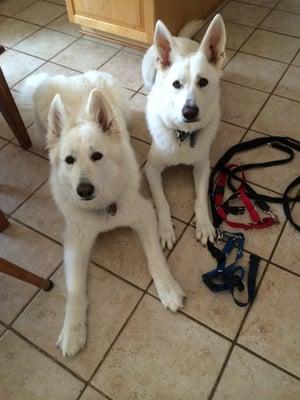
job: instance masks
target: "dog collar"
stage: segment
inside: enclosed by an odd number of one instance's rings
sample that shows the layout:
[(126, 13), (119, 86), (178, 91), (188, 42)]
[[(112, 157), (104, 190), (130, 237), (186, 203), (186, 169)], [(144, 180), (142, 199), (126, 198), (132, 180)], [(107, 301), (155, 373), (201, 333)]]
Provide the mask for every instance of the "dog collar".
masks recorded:
[(107, 214), (112, 215), (110, 216), (115, 216), (117, 212), (117, 207), (116, 203), (111, 203), (106, 209)]
[(200, 130), (197, 130), (189, 132), (183, 131), (176, 129), (175, 130), (178, 140), (179, 145), (187, 138), (189, 137), (190, 141), (190, 145), (193, 149), (196, 143), (196, 136), (199, 131)]

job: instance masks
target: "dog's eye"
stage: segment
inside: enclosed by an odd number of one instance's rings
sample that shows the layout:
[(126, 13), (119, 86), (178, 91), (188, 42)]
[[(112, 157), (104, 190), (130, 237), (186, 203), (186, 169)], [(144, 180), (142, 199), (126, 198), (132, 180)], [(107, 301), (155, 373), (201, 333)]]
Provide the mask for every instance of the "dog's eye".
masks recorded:
[(173, 87), (177, 89), (181, 88), (182, 85), (181, 84), (179, 80), (175, 80), (173, 83)]
[(204, 87), (208, 85), (208, 80), (205, 78), (200, 78), (199, 82), (198, 83), (199, 87)]
[(91, 156), (91, 158), (94, 162), (95, 161), (102, 159), (103, 156), (102, 153), (98, 152), (94, 152)]
[(72, 156), (68, 156), (65, 158), (65, 162), (68, 164), (73, 164), (75, 162), (75, 158)]

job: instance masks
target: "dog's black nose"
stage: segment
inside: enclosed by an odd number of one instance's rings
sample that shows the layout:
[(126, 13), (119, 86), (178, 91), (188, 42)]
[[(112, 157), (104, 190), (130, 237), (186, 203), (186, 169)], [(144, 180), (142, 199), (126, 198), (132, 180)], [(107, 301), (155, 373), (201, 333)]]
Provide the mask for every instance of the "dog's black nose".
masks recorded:
[(94, 192), (94, 188), (95, 189), (93, 185), (89, 183), (80, 183), (77, 188), (77, 192), (79, 196), (85, 199), (86, 199), (92, 196)]
[(199, 111), (199, 108), (195, 105), (185, 105), (182, 110), (182, 113), (184, 117), (187, 121), (192, 121), (196, 119), (198, 115)]

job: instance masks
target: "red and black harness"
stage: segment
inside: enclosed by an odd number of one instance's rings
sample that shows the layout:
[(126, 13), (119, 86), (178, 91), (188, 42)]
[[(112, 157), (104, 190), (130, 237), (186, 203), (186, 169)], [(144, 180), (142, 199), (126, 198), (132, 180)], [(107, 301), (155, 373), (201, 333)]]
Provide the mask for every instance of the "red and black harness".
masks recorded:
[[(300, 225), (295, 222), (291, 213), (291, 203), (300, 202), (300, 193), (293, 197), (289, 195), (292, 189), (300, 185), (300, 176), (290, 183), (282, 196), (272, 196), (260, 194), (247, 182), (245, 174), (247, 170), (258, 168), (266, 168), (287, 163), (295, 157), (295, 151), (300, 152), (300, 141), (287, 137), (276, 136), (270, 137), (266, 136), (237, 144), (228, 149), (216, 164), (211, 173), (209, 183), (209, 193), (213, 222), (218, 234), (217, 244), (225, 240), (225, 247), (221, 249), (213, 243), (208, 242), (208, 248), (211, 254), (216, 260), (218, 265), (214, 270), (202, 275), (202, 279), (209, 289), (215, 292), (226, 290), (230, 290), (236, 305), (245, 306), (254, 301), (256, 289), (256, 279), (260, 258), (254, 254), (250, 256), (248, 276), (248, 302), (240, 302), (235, 295), (235, 290), (244, 291), (243, 277), (245, 269), (238, 264), (243, 251), (244, 237), (243, 233), (239, 232), (232, 233), (224, 231), (220, 227), (223, 220), (231, 227), (246, 230), (267, 228), (278, 222), (277, 218), (272, 212), (268, 203), (282, 204), (285, 215), (288, 221), (294, 226), (296, 230), (300, 231)], [(240, 165), (229, 163), (233, 156), (249, 150), (261, 147), (267, 145), (286, 154), (286, 157), (266, 162)], [(251, 221), (247, 223), (231, 220), (229, 214), (242, 215), (247, 210)], [(229, 255), (229, 252), (237, 247), (237, 258), (231, 265), (225, 266)], [(225, 190), (227, 184), (233, 194), (224, 202)], [(242, 202), (242, 206), (234, 206), (230, 204), (234, 199), (238, 199)], [(261, 216), (259, 210), (266, 215)]]

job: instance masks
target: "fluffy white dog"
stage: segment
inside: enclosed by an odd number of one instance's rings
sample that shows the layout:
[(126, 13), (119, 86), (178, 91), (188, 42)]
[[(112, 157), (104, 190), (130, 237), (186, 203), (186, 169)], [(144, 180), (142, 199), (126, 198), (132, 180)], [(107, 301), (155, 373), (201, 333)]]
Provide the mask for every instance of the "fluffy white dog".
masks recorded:
[(93, 71), (74, 77), (38, 75), (28, 80), (24, 90), (24, 96), (32, 98), (37, 123), (46, 135), (51, 167), (51, 187), (54, 198), (66, 221), (66, 230), (64, 244), (64, 260), (67, 290), (67, 300), (64, 323), (58, 341), (64, 355), (72, 356), (82, 349), (86, 341), (86, 314), (88, 302), (86, 292), (86, 279), (91, 249), (98, 234), (121, 226), (129, 226), (136, 230), (142, 243), (148, 262), (149, 269), (162, 304), (174, 312), (182, 305), (184, 293), (170, 273), (159, 243), (156, 217), (151, 203), (139, 195), (139, 169), (130, 142), (126, 125), (129, 107), (121, 88), (111, 75), (105, 73)]
[(154, 38), (154, 43), (147, 52), (143, 60), (142, 72), (145, 83), (151, 90), (148, 97), (147, 110), (147, 122), (153, 140), (145, 170), (156, 206), (159, 220), (159, 233), (162, 246), (171, 249), (176, 239), (171, 219), (170, 209), (163, 190), (161, 174), (166, 167), (179, 164), (193, 165), (196, 194), (195, 210), (196, 228), (196, 238), (205, 245), (208, 240), (214, 241), (215, 231), (209, 217), (207, 195), (210, 166), (209, 154), (211, 145), (217, 131), (220, 119), (219, 88), (222, 67), (225, 59), (225, 52), (226, 34), (223, 20), (220, 15), (216, 15), (210, 24), (200, 46), (197, 42), (189, 39), (199, 29), (199, 22), (194, 21), (183, 28), (180, 34), (186, 37), (173, 37), (161, 20), (157, 22)]

